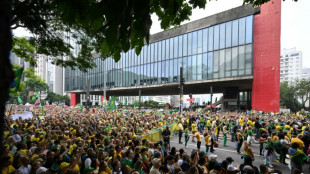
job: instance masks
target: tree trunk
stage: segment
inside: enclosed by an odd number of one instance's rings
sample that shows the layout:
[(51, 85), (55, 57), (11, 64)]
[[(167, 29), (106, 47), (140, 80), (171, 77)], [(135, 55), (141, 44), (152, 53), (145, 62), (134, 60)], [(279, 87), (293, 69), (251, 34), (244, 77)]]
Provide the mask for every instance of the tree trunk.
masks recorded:
[(6, 101), (8, 100), (9, 96), (9, 86), (12, 81), (14, 76), (9, 57), (12, 46), (12, 35), (10, 27), (10, 22), (12, 18), (11, 0), (1, 0), (0, 3), (0, 151), (2, 152), (4, 144), (4, 140), (5, 118), (5, 113)]

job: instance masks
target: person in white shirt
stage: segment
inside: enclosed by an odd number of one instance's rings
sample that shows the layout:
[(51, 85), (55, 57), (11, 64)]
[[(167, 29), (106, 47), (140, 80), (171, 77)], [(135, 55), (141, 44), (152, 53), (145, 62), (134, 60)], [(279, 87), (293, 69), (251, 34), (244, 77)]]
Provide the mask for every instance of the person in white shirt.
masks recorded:
[(31, 165), (29, 165), (30, 160), (29, 159), (27, 156), (22, 156), (20, 159), (22, 164), (18, 169), (18, 171), (22, 174), (29, 174), (31, 170)]
[(160, 169), (161, 163), (161, 159), (157, 158), (154, 158), (152, 161), (153, 166), (152, 167), (150, 170), (150, 174), (160, 174), (159, 167)]

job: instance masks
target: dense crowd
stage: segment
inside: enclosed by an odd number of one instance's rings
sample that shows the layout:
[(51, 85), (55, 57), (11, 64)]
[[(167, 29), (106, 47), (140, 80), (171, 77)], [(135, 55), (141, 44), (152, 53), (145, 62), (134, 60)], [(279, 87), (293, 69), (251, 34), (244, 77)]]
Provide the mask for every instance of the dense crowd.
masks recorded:
[[(187, 112), (180, 114), (176, 112), (171, 113), (163, 112), (139, 112), (118, 110), (114, 112), (103, 110), (99, 108), (81, 112), (74, 108), (52, 107), (44, 107), (44, 113), (42, 107), (32, 108), (33, 118), (24, 120), (20, 118), (13, 121), (12, 115), (26, 111), (20, 106), (13, 106), (7, 110), (4, 137), (4, 147), (1, 153), (0, 170), (2, 174), (20, 173), (25, 174), (47, 174), (51, 173), (70, 174), (142, 174), (146, 173), (157, 174), (163, 173), (180, 174), (184, 173), (195, 174), (208, 173), (213, 174), (229, 174), (240, 173), (254, 174), (281, 173), (281, 171), (273, 169), (272, 164), (277, 161), (286, 165), (285, 159), (288, 155), (290, 159), (291, 173), (297, 174), (303, 172), (303, 165), (307, 160), (310, 140), (309, 129), (309, 119), (302, 116), (289, 116), (276, 114), (268, 115), (257, 113), (233, 113)], [(235, 142), (236, 152), (240, 153), (244, 161), (241, 165), (236, 165), (228, 155), (224, 161), (218, 161), (214, 147), (218, 145), (220, 135), (223, 139), (222, 146), (227, 146), (227, 140)], [(252, 164), (255, 158), (251, 148), (253, 143), (260, 143), (260, 153), (265, 159), (259, 167)], [(179, 143), (184, 145), (184, 148), (179, 149), (170, 146), (170, 138), (177, 133), (179, 137)], [(153, 133), (155, 129), (160, 131), (161, 139), (144, 138)], [(191, 149), (191, 153), (186, 153), (189, 140), (197, 143), (197, 148)], [(175, 124), (175, 130), (168, 126)]]

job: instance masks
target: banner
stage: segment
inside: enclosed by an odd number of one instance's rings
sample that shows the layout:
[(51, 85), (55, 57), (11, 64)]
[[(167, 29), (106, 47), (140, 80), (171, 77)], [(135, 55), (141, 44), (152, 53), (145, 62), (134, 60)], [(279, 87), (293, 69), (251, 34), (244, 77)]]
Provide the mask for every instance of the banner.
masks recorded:
[(24, 120), (26, 119), (30, 119), (34, 117), (33, 116), (32, 112), (24, 112), (26, 113), (16, 114), (12, 115), (12, 119), (15, 120), (19, 119), (20, 118)]

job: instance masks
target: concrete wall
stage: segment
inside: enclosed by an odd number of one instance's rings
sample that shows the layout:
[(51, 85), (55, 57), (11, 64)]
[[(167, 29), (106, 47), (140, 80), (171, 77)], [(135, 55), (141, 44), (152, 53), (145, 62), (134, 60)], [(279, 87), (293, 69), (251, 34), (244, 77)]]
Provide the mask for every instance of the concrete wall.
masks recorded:
[(180, 26), (175, 29), (171, 29), (167, 31), (162, 32), (152, 35), (150, 39), (150, 43), (156, 42), (165, 39), (180, 35), (186, 33), (218, 24), (222, 23), (247, 16), (254, 14), (258, 14), (260, 12), (260, 8), (253, 8), (251, 4), (249, 4), (242, 6), (238, 7), (207, 17), (188, 23)]
[(252, 91), (252, 108), (254, 109), (261, 110), (266, 112), (275, 111), (279, 111), (280, 89), (280, 47), (281, 25), (281, 0), (271, 0), (271, 1), (261, 6), (261, 13), (255, 16), (254, 23), (254, 59)]

